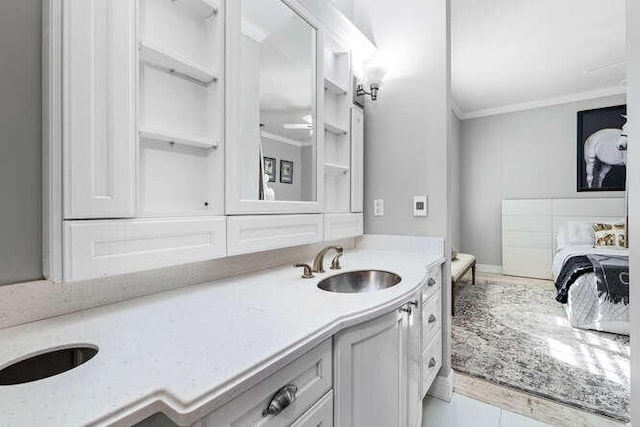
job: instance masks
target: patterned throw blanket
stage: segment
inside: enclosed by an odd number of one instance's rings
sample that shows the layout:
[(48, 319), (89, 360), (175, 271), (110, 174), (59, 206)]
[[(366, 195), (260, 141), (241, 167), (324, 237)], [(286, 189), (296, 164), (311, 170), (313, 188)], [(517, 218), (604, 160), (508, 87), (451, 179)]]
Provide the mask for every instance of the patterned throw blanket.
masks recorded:
[(596, 274), (598, 298), (604, 295), (607, 300), (615, 304), (622, 302), (625, 304), (629, 304), (629, 265), (627, 256), (612, 256), (591, 254), (570, 257), (564, 264), (555, 284), (557, 291), (556, 300), (563, 304), (567, 302), (568, 293), (571, 286), (581, 275), (592, 272)]

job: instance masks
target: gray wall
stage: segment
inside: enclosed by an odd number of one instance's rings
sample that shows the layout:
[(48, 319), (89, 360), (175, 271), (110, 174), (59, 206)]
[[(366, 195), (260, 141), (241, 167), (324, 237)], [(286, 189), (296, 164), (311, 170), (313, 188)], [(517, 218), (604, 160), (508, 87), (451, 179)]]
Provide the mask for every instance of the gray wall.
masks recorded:
[(560, 198), (583, 197), (624, 197), (624, 192), (577, 193), (576, 188), (577, 112), (581, 110), (624, 104), (625, 95), (592, 100), (462, 121), (460, 155), (461, 201), (461, 250), (476, 255), (479, 264), (501, 265), (501, 200), (509, 198)]
[(0, 192), (2, 199), (0, 206), (0, 284), (4, 284), (42, 278), (42, 261), (41, 148), (41, 0), (0, 1), (0, 136), (2, 140), (0, 158)]
[(461, 179), (460, 172), (460, 146), (461, 120), (451, 111), (450, 118), (450, 124), (451, 133), (450, 137), (451, 143), (450, 173), (451, 179), (451, 240), (453, 249), (459, 250), (461, 246), (461, 235), (460, 231), (461, 223), (461, 214), (460, 210), (461, 196), (461, 190), (460, 183)]
[[(263, 138), (263, 145), (264, 157), (276, 158), (276, 181), (269, 183), (269, 186), (275, 190), (276, 200), (291, 201), (298, 201), (302, 200), (303, 178), (302, 169), (313, 169), (312, 163), (302, 163), (302, 152), (303, 148), (288, 144), (275, 141), (268, 138)], [(280, 160), (292, 161), (294, 165), (293, 170), (293, 184), (280, 183)]]
[[(404, 0), (400, 2), (381, 0), (355, 0), (354, 5), (354, 18), (357, 26), (374, 41), (378, 48), (378, 55), (388, 71), (376, 102), (367, 101), (365, 112), (365, 146), (364, 233), (447, 237), (448, 217), (448, 190), (449, 86), (449, 35), (448, 0)], [(429, 199), (428, 217), (413, 217), (412, 200), (414, 195), (427, 195)], [(373, 217), (373, 199), (384, 199), (385, 214), (381, 217)]]

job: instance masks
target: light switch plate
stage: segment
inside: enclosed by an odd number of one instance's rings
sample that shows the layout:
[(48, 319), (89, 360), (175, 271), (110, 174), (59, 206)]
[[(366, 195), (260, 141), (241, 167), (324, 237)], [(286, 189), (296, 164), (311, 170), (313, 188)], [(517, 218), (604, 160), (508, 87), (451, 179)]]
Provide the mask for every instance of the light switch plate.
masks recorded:
[(427, 196), (414, 196), (413, 199), (413, 215), (416, 216), (427, 216), (427, 208), (428, 210), (427, 201)]
[(384, 200), (382, 199), (375, 199), (374, 202), (374, 216), (384, 216)]

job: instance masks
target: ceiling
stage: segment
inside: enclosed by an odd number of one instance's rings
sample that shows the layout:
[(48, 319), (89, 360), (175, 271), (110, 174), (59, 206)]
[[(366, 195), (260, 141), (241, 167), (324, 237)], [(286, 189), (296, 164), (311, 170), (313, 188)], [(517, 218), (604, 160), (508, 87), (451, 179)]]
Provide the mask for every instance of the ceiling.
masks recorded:
[(479, 116), (507, 110), (523, 109), (528, 105), (541, 105), (544, 100), (580, 98), (589, 96), (588, 92), (604, 94), (623, 93), (626, 75), (625, 64), (625, 0), (452, 0), (452, 96), (462, 118)]

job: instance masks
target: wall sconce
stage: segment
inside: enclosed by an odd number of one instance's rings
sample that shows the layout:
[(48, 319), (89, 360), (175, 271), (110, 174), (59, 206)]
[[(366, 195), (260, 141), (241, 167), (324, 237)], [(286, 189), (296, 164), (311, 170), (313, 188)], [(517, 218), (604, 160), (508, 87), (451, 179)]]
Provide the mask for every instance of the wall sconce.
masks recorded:
[[(379, 66), (372, 66), (366, 68), (365, 73), (365, 84), (358, 84), (356, 88), (356, 95), (359, 96), (369, 95), (372, 101), (377, 100), (378, 92), (383, 79), (386, 73), (386, 71), (383, 67)], [(366, 89), (367, 84), (369, 86), (369, 90)]]

